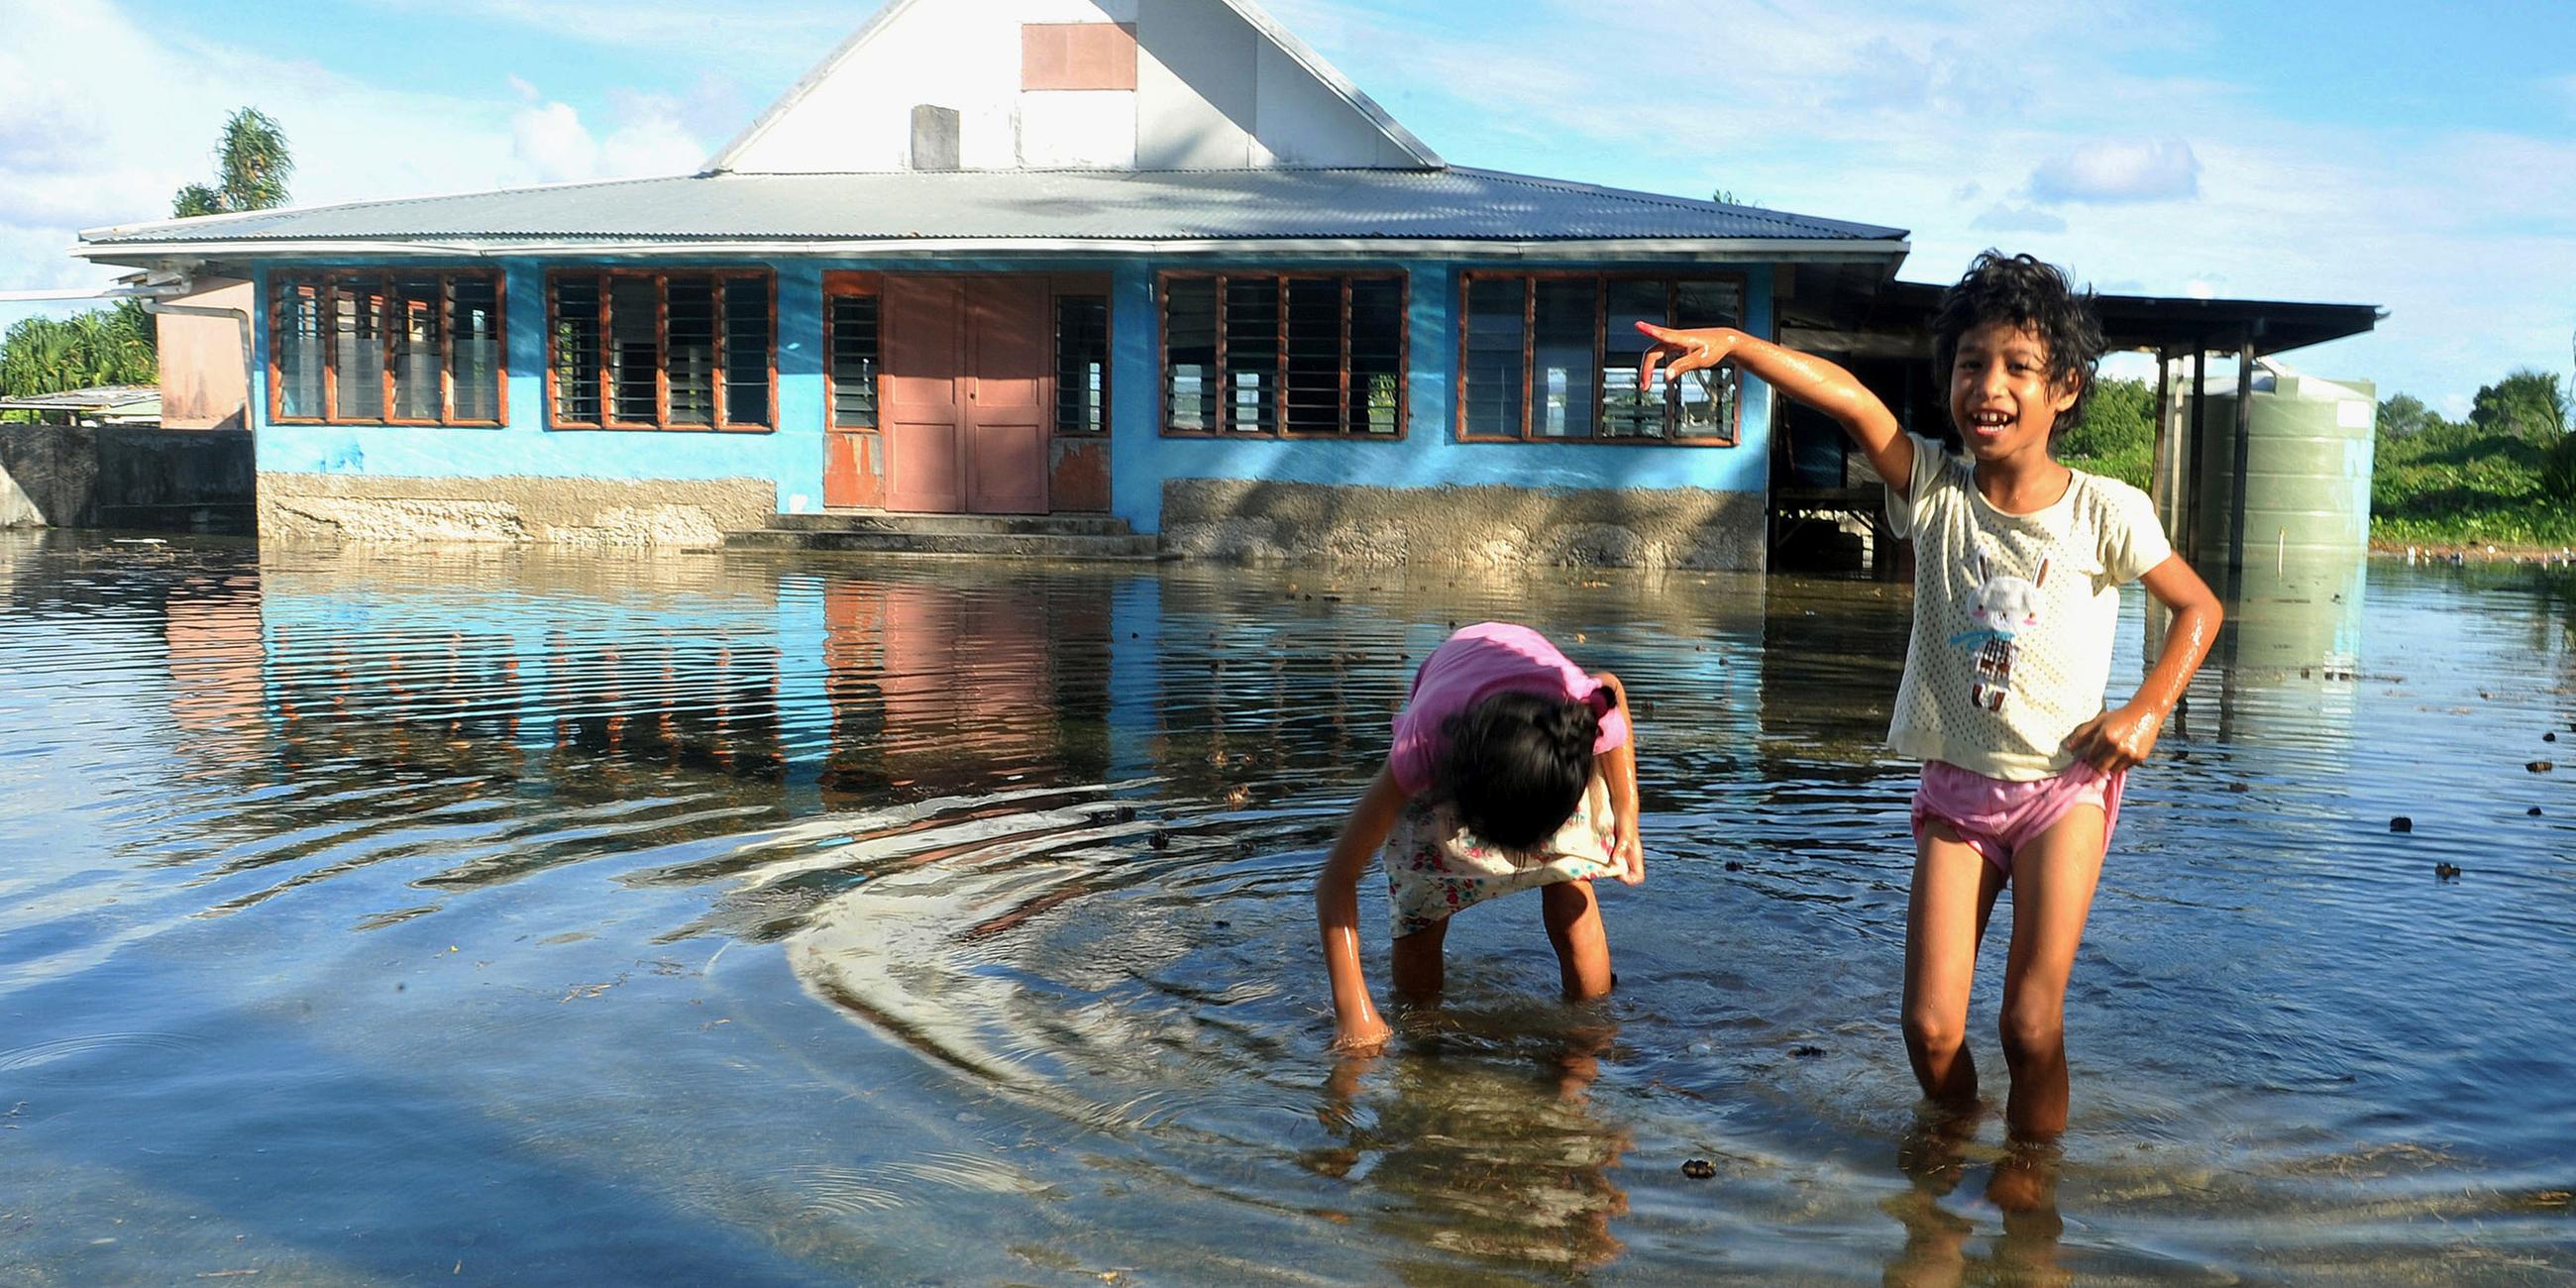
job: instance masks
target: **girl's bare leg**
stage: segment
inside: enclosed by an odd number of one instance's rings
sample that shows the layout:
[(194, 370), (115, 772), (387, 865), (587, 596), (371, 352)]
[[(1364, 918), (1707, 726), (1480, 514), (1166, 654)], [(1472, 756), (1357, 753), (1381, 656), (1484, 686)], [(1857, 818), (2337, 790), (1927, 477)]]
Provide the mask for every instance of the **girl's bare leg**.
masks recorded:
[(2063, 1019), (2066, 987), (2102, 867), (2106, 839), (2104, 812), (2096, 806), (2079, 806), (2017, 853), (2013, 880), (2015, 919), (2007, 965), (2000, 1030), (2012, 1081), (2006, 1120), (2013, 1135), (2026, 1140), (2045, 1140), (2063, 1131), (2068, 1114), (2069, 1090)]
[(1611, 963), (1596, 898), (1589, 881), (1564, 881), (1542, 887), (1543, 915), (1549, 940), (1558, 957), (1564, 990), (1569, 999), (1586, 1000), (1607, 996), (1612, 986)]
[(2005, 877), (1945, 824), (1934, 820), (1925, 827), (1909, 901), (1902, 1025), (1909, 1058), (1926, 1097), (1949, 1106), (1973, 1103), (1977, 1093), (1977, 1076), (1966, 1043), (1966, 1022), (1977, 951)]
[(1394, 990), (1401, 997), (1414, 1002), (1436, 1001), (1443, 989), (1445, 980), (1443, 948), (1448, 921), (1443, 918), (1425, 930), (1393, 939), (1390, 964)]

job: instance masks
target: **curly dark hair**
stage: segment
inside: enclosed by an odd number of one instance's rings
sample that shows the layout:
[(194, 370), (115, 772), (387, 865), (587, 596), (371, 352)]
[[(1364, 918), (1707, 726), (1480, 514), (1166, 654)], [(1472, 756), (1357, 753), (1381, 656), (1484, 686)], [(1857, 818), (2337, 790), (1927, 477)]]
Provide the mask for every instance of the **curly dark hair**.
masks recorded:
[(1448, 721), (1444, 730), (1450, 741), (1439, 776), (1466, 829), (1520, 858), (1528, 858), (1577, 810), (1593, 772), (1599, 718), (1589, 705), (1528, 692), (1506, 692), (1489, 697)]
[(2064, 270), (2025, 254), (2006, 256), (1991, 247), (1976, 258), (1966, 275), (1944, 293), (1933, 321), (1936, 373), (1946, 387), (1962, 336), (1977, 326), (1996, 321), (2032, 329), (2049, 348), (2052, 384), (2072, 377), (2079, 382), (2076, 402), (2057, 417), (2051, 432), (2054, 439), (2082, 421), (2093, 397), (2096, 365), (2107, 347), (2095, 312), (2093, 291), (2076, 289)]

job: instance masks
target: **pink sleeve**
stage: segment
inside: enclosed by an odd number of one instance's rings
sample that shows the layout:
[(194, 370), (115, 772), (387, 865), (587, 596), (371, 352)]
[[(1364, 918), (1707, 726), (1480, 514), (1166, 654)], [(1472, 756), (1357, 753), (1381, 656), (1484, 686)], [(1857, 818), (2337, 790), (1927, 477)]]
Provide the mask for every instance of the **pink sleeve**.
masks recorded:
[(1395, 719), (1389, 766), (1399, 785), (1412, 795), (1430, 790), (1444, 746), (1446, 720), (1496, 692), (1519, 690), (1556, 694), (1567, 700), (1589, 702), (1599, 719), (1600, 729), (1593, 748), (1596, 755), (1626, 744), (1631, 734), (1626, 713), (1608, 708), (1608, 691), (1535, 631), (1514, 624), (1484, 623), (1457, 632), (1428, 658), (1417, 673), (1406, 707)]

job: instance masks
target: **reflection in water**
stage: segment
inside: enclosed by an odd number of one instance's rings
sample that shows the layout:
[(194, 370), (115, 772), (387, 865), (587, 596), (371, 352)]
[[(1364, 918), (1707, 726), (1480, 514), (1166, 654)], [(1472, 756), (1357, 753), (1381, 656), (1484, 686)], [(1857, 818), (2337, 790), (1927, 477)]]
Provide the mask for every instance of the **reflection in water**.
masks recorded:
[[(1636, 1280), (1640, 1281), (2495, 1280), (2567, 1271), (2576, 1063), (2564, 983), (2576, 970), (2575, 779), (2526, 770), (2575, 719), (2566, 585), (2504, 569), (2275, 569), (2157, 765), (2139, 772), (2068, 1004), (2077, 1104), (2064, 1158), (2003, 1152), (1992, 1121), (1925, 1135), (1897, 1035), (1910, 770), (1879, 751), (1906, 630), (1903, 588), (1866, 583), (1580, 572), (1521, 578), (494, 552), (260, 551), (213, 541), (147, 548), (0, 534), (0, 740), (16, 807), (0, 813), (0, 1235), (39, 1282), (159, 1282), (245, 1269), (283, 1280), (912, 1282)], [(1643, 762), (1650, 882), (1604, 897), (1624, 981), (1597, 1007), (1561, 1003), (1546, 945), (1508, 918), (1459, 926), (1447, 1005), (1405, 1017), (1401, 1042), (1371, 1066), (1335, 1066), (1312, 946), (1312, 874), (1421, 657), (1457, 624), (1526, 619), (1631, 684)], [(2136, 601), (2116, 674), (2139, 672)]]
[[(1305, 1152), (1300, 1162), (1323, 1175), (1352, 1181), (1365, 1195), (1372, 1222), (1394, 1247), (1426, 1247), (1504, 1266), (1546, 1266), (1587, 1271), (1611, 1264), (1625, 1250), (1610, 1224), (1628, 1211), (1627, 1196), (1611, 1175), (1633, 1144), (1625, 1129), (1592, 1113), (1588, 1096), (1616, 1030), (1605, 1027), (1578, 1027), (1536, 1038), (1488, 1037), (1512, 1048), (1506, 1059), (1480, 1052), (1417, 1048), (1394, 1058), (1336, 1061), (1319, 1117), (1339, 1143)], [(1410, 1283), (1436, 1273), (1439, 1267), (1400, 1257), (1384, 1268)]]

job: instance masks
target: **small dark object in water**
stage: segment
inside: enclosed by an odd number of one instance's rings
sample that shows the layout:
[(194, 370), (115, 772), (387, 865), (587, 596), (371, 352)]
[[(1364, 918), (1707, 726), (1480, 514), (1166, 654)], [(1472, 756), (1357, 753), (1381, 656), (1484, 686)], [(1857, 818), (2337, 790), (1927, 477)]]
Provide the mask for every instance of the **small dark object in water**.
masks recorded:
[(1738, 872), (1743, 870), (1743, 864), (1739, 861), (1733, 861), (1731, 860), (1726, 862), (1724, 866), (1726, 871), (1733, 872)]
[(2551, 772), (2555, 767), (2552, 762), (2544, 760), (2535, 760), (2525, 765), (2528, 771), (2534, 773), (2544, 773)]
[(2437, 879), (2447, 880), (2458, 879), (2463, 873), (2463, 869), (2456, 865), (2445, 862), (2437, 862), (2434, 869)]
[(2251, 784), (2243, 781), (2231, 781), (2226, 788), (2231, 793), (2243, 794), (2251, 791)]
[(2390, 832), (2401, 834), (2411, 833), (2413, 825), (2410, 816), (2395, 816), (2390, 819), (2388, 826)]
[(2527, 816), (2532, 817), (2543, 817), (2543, 811), (2541, 807), (2534, 805), (2527, 810)]
[(1115, 822), (1126, 823), (1134, 821), (1137, 816), (1137, 811), (1132, 805), (1120, 805), (1114, 813)]
[(1692, 1179), (1703, 1180), (1713, 1178), (1717, 1171), (1709, 1161), (1702, 1159), (1690, 1159), (1681, 1165), (1682, 1174)]
[(1213, 922), (1214, 928), (1221, 929), (1225, 929), (1230, 928), (1230, 921), (1221, 919)]
[(1802, 1045), (1792, 1049), (1791, 1053), (1794, 1058), (1809, 1059), (1820, 1058), (1826, 1054), (1825, 1049), (1817, 1046), (1809, 1045)]
[(1170, 838), (1168, 833), (1161, 831), (1157, 831), (1151, 834), (1149, 843), (1154, 850), (1160, 851), (1168, 849), (1170, 844)]
[(2555, 743), (2558, 739), (2555, 731), (2544, 732), (2544, 742)]

